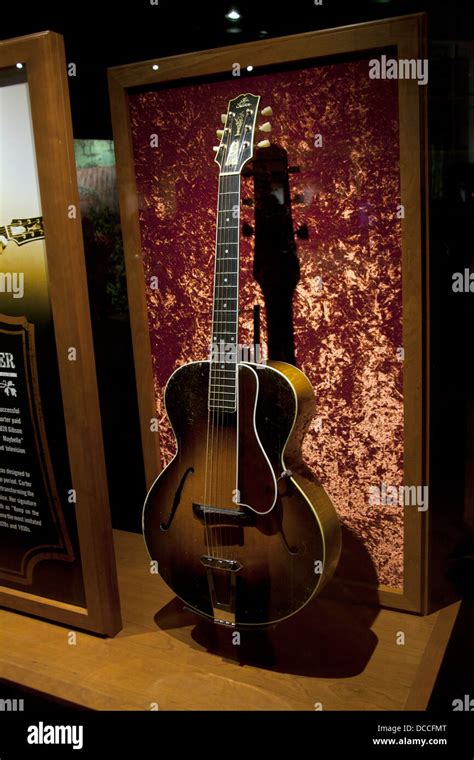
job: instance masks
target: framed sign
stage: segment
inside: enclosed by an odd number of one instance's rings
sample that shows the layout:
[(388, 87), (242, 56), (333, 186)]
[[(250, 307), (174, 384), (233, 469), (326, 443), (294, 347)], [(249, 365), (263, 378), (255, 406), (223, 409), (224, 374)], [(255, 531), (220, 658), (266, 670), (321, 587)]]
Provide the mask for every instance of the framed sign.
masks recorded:
[[(242, 179), (239, 326), (242, 344), (254, 344), (254, 310), (262, 312), (261, 342), (268, 345), (270, 359), (281, 359), (271, 335), (283, 312), (291, 314), (287, 332), (294, 344), (294, 360), (315, 387), (318, 409), (303, 445), (304, 460), (331, 498), (343, 524), (343, 551), (337, 575), (338, 586), (387, 606), (422, 613), (428, 609), (428, 495), (427, 366), (425, 94), (427, 79), (423, 14), (174, 56), (108, 70), (145, 462), (149, 485), (174, 454), (174, 441), (164, 411), (163, 392), (167, 379), (180, 363), (206, 359), (209, 351), (217, 184), (213, 148), (227, 102), (245, 92), (260, 96), (262, 105), (272, 109), (271, 161), (257, 152), (250, 172)], [(288, 275), (275, 275), (275, 253), (290, 219), (292, 227), (287, 253), (297, 240), (297, 259)], [(268, 200), (286, 207), (285, 220), (262, 235), (262, 189), (266, 182)], [(295, 280), (295, 293), (288, 294), (289, 280)]]
[(99, 633), (114, 635), (121, 625), (89, 310), (63, 42), (61, 35), (49, 32), (0, 42), (0, 605)]

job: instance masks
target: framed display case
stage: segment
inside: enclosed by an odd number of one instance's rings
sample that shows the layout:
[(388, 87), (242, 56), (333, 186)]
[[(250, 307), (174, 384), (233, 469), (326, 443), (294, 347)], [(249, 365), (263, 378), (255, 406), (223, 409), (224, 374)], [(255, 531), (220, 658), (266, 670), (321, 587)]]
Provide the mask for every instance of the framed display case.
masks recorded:
[(109, 81), (145, 467), (149, 486), (174, 453), (174, 441), (163, 406), (163, 388), (179, 364), (207, 358), (209, 352), (217, 188), (217, 169), (212, 148), (229, 100), (251, 92), (273, 109), (271, 147), (257, 151), (253, 164), (242, 179), (239, 325), (242, 344), (255, 343), (255, 315), (262, 314), (257, 327), (270, 358), (292, 361), (306, 373), (316, 392), (318, 410), (303, 444), (304, 461), (331, 497), (343, 525), (343, 549), (334, 587), (349, 596), (420, 614), (428, 610), (429, 508), (426, 205), (426, 67), (424, 15), (410, 16), (169, 57), (109, 69)]
[(0, 605), (79, 628), (113, 636), (121, 624), (90, 321), (63, 39), (59, 34), (47, 32), (0, 42)]

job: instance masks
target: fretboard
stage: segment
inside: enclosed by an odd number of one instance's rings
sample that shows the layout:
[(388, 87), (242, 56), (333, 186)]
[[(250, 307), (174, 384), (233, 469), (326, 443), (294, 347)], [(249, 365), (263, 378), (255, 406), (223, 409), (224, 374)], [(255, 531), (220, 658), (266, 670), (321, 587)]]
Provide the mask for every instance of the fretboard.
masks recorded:
[(236, 348), (238, 344), (238, 302), (239, 280), (239, 238), (240, 216), (240, 174), (221, 175), (219, 180), (214, 288), (211, 344), (212, 344), (209, 387), (209, 406), (210, 410), (235, 411), (237, 391), (237, 361)]

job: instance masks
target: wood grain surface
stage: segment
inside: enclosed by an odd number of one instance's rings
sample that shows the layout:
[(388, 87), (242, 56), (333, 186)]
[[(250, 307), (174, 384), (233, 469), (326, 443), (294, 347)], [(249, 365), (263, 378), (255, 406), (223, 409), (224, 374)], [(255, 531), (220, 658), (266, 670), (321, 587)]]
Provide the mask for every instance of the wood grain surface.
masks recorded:
[[(142, 536), (115, 531), (124, 628), (113, 640), (85, 633), (78, 633), (75, 645), (68, 644), (69, 629), (4, 610), (0, 611), (0, 678), (94, 710), (313, 710), (320, 704), (324, 710), (425, 710), (459, 607), (457, 603), (426, 617), (356, 605), (327, 597), (319, 597), (299, 614), (267, 632), (242, 632), (240, 645), (232, 644), (232, 631), (200, 620), (183, 608), (157, 575), (151, 574)], [(405, 635), (405, 644), (397, 644), (401, 634)]]

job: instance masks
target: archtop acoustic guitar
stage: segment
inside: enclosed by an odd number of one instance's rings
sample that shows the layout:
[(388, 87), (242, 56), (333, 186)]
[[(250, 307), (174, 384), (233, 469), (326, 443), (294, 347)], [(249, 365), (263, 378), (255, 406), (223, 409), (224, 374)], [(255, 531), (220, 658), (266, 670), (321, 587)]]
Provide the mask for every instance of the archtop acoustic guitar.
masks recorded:
[[(331, 578), (339, 558), (341, 541), (339, 522), (333, 506), (322, 486), (308, 473), (300, 458), (301, 443), (315, 411), (314, 391), (306, 376), (294, 366), (281, 362), (243, 362), (238, 342), (240, 170), (253, 156), (260, 97), (247, 93), (230, 101), (219, 132), (220, 144), (215, 149), (219, 175), (211, 349), (209, 360), (187, 363), (172, 373), (165, 390), (165, 407), (177, 441), (177, 455), (157, 477), (146, 498), (143, 513), (143, 531), (150, 558), (157, 563), (159, 574), (188, 608), (220, 624), (239, 627), (263, 627), (285, 619), (301, 609)], [(271, 130), (269, 121), (260, 126), (264, 133)], [(263, 116), (271, 115), (271, 108), (261, 110)], [(268, 148), (269, 140), (264, 140), (257, 145)]]

